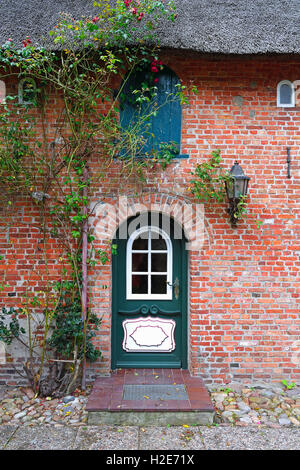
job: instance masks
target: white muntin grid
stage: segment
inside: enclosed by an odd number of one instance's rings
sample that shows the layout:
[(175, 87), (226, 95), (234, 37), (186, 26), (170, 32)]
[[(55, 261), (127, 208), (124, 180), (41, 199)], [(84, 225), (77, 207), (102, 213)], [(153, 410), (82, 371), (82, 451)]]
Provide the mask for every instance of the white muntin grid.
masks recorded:
[[(135, 231), (130, 237), (127, 243), (126, 274), (126, 296), (127, 300), (142, 299), (168, 300), (172, 300), (172, 243), (168, 235), (164, 231), (157, 227), (153, 226), (146, 226)], [(132, 260), (132, 256), (135, 254), (143, 254), (147, 255), (147, 268), (143, 271), (133, 271)], [(147, 291), (143, 293), (133, 293), (133, 276), (143, 276), (147, 277)], [(157, 255), (162, 254), (166, 255), (166, 271), (152, 271), (152, 255)], [(166, 293), (152, 293), (153, 288), (152, 283), (154, 276), (161, 276), (166, 288)], [(152, 249), (152, 234), (160, 235), (165, 242), (166, 249)], [(147, 249), (135, 250), (133, 246), (135, 240), (143, 235), (147, 243)]]

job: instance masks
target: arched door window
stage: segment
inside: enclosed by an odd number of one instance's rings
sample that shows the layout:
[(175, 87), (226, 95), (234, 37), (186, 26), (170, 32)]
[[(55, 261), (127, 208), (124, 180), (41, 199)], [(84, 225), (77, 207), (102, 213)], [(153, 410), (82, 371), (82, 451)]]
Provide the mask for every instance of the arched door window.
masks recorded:
[[(120, 123), (123, 130), (126, 142), (126, 133), (131, 133), (135, 136), (139, 135), (141, 137), (136, 154), (138, 156), (150, 156), (163, 145), (169, 145), (176, 156), (180, 156), (181, 124), (181, 106), (178, 94), (179, 90), (180, 82), (176, 74), (167, 67), (163, 67), (156, 75), (154, 84), (150, 73), (143, 71), (138, 72), (127, 79), (120, 97)], [(148, 95), (140, 90), (146, 90), (150, 85), (151, 91)], [(123, 153), (130, 152), (130, 147), (126, 148), (126, 143)]]
[(151, 227), (150, 226), (140, 228), (132, 234), (127, 243), (127, 258), (126, 262), (127, 268), (127, 299), (172, 299), (172, 243), (168, 235), (158, 227)]

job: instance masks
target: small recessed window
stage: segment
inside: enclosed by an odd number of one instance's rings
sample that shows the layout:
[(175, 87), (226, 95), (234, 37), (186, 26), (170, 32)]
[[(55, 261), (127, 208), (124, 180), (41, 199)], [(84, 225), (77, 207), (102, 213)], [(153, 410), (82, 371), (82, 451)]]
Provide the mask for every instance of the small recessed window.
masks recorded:
[(34, 80), (30, 78), (24, 78), (19, 82), (18, 93), (19, 104), (31, 104), (35, 103), (36, 99), (36, 84)]
[(0, 104), (4, 103), (5, 102), (6, 94), (6, 86), (4, 81), (0, 80)]
[(295, 90), (292, 82), (291, 82), (287, 80), (283, 80), (278, 84), (277, 89), (277, 106), (280, 107), (294, 107), (295, 105)]

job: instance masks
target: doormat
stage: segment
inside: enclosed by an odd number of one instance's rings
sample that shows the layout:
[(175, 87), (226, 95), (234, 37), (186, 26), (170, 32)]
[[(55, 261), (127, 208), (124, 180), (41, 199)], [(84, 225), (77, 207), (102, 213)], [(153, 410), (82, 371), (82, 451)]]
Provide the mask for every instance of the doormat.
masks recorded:
[(188, 396), (185, 387), (182, 383), (178, 385), (124, 385), (123, 390), (123, 400), (143, 400), (147, 399), (154, 400), (188, 400)]

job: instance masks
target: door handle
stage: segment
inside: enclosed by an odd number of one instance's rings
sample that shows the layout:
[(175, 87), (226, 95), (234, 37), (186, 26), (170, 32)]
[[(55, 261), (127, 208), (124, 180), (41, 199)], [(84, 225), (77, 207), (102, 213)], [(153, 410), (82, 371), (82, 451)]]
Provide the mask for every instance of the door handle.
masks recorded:
[(168, 285), (173, 287), (174, 288), (174, 292), (176, 300), (179, 298), (179, 290), (180, 292), (179, 285), (180, 285), (178, 277), (177, 276), (174, 282), (175, 283), (171, 283), (167, 281), (167, 283)]

